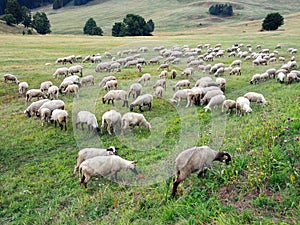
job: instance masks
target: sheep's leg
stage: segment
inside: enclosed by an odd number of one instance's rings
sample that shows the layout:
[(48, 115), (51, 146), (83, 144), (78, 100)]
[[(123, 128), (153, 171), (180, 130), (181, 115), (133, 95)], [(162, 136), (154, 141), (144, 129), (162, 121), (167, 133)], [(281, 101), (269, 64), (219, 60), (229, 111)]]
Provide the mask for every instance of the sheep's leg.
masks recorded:
[(197, 177), (199, 178), (204, 177), (205, 177), (207, 170), (207, 168), (199, 172)]
[(142, 107), (140, 104), (139, 108), (140, 112), (143, 112)]
[(180, 183), (180, 182), (176, 180), (176, 181), (173, 182), (172, 195), (173, 199), (174, 198), (177, 192), (177, 188)]

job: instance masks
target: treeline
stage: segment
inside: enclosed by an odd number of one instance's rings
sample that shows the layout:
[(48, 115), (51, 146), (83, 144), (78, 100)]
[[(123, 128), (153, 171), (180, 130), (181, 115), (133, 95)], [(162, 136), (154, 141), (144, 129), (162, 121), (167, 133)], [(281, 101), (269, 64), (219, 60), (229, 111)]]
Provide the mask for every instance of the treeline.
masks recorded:
[(233, 16), (233, 10), (232, 5), (228, 4), (218, 4), (210, 6), (209, 11), (209, 12), (211, 15), (224, 16)]

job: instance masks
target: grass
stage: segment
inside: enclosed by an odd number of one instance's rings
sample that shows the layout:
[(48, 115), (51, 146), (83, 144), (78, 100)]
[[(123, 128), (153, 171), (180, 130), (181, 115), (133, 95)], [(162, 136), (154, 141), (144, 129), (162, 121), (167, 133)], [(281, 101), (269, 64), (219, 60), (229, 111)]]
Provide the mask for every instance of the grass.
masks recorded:
[[(262, 92), (270, 104), (266, 106), (251, 104), (254, 113), (240, 118), (233, 115), (225, 116), (218, 111), (213, 113), (205, 113), (202, 107), (194, 106), (186, 110), (184, 101), (179, 107), (171, 105), (168, 100), (172, 95), (171, 86), (182, 77), (178, 76), (174, 82), (168, 79), (167, 89), (162, 99), (154, 99), (152, 112), (144, 112), (145, 117), (149, 120), (153, 128), (150, 132), (144, 129), (128, 130), (124, 136), (116, 135), (110, 136), (105, 133), (97, 136), (75, 129), (73, 121), (78, 110), (86, 109), (95, 112), (97, 118), (100, 122), (102, 114), (113, 106), (101, 104), (101, 97), (106, 92), (97, 86), (106, 73), (94, 73), (95, 64), (84, 63), (84, 75), (93, 74), (96, 79), (96, 86), (81, 89), (79, 99), (74, 99), (70, 96), (61, 96), (70, 115), (68, 131), (63, 132), (52, 124), (41, 126), (41, 121), (36, 118), (26, 118), (23, 113), (27, 105), (22, 97), (18, 96), (16, 85), (0, 83), (0, 125), (1, 129), (0, 164), (1, 179), (0, 200), (0, 224), (7, 224), (260, 224), (297, 224), (299, 220), (299, 131), (300, 126), (299, 83), (287, 85), (271, 80), (252, 86), (248, 83), (254, 72), (262, 72), (271, 67), (279, 68), (281, 64), (277, 63), (255, 68), (249, 61), (242, 64), (242, 77), (223, 75), (227, 80), (226, 97), (234, 99), (248, 91)], [(202, 43), (209, 43), (213, 46), (220, 42), (225, 49), (236, 43), (262, 44), (266, 48), (273, 50), (277, 43), (282, 44), (279, 54), (290, 58), (286, 50), (291, 46), (299, 49), (300, 43), (296, 32), (288, 32), (292, 29), (287, 25), (285, 32), (260, 33), (252, 32), (240, 33), (242, 25), (228, 34), (210, 29), (206, 35), (196, 33), (184, 33), (174, 36), (165, 36), (161, 34), (154, 37), (129, 38), (89, 37), (78, 35), (57, 35), (35, 36), (0, 35), (0, 62), (1, 74), (10, 73), (17, 75), (21, 81), (27, 81), (31, 88), (38, 88), (42, 81), (51, 80), (57, 85), (62, 81), (52, 79), (52, 74), (59, 65), (45, 66), (46, 62), (54, 63), (57, 58), (72, 54), (85, 56), (91, 54), (109, 51), (115, 55), (118, 51), (145, 46), (151, 47), (162, 45), (169, 47), (187, 44), (192, 47)], [(127, 159), (139, 161), (137, 169), (141, 172), (137, 180), (130, 173), (120, 172), (121, 183), (113, 183), (109, 179), (93, 178), (86, 189), (79, 185), (78, 177), (72, 175), (78, 150), (85, 147), (105, 147), (113, 145), (121, 148), (120, 155)], [(194, 174), (180, 184), (177, 198), (170, 199), (173, 163), (176, 156), (180, 151), (195, 145), (209, 145), (222, 151), (228, 151), (234, 159), (228, 166), (215, 163), (204, 179), (197, 179)], [(121, 73), (116, 73), (121, 88), (126, 89), (141, 76), (133, 68), (123, 68)], [(145, 66), (143, 72), (150, 72), (153, 76), (151, 86), (157, 78), (157, 66)], [(234, 58), (223, 57), (214, 61), (230, 64)], [(119, 101), (114, 108), (123, 113), (128, 112), (127, 108), (122, 108)], [(180, 73), (185, 66), (184, 61), (175, 67)], [(192, 84), (203, 74), (196, 71)], [(152, 86), (144, 88), (143, 92), (153, 93)], [(148, 59), (157, 54), (151, 51), (144, 56)]]

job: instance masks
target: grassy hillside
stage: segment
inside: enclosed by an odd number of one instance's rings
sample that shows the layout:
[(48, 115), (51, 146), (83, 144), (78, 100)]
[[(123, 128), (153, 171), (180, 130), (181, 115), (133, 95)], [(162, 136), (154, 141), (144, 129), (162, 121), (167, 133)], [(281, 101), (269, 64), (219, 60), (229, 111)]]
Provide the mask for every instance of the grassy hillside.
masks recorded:
[(77, 34), (81, 34), (86, 21), (92, 17), (103, 30), (105, 35), (111, 35), (111, 31), (112, 27), (115, 22), (121, 22), (125, 16), (129, 13), (139, 14), (147, 20), (152, 19), (155, 24), (155, 30), (154, 34), (158, 32), (166, 32), (195, 31), (202, 32), (202, 29), (208, 26), (220, 24), (236, 24), (256, 20), (262, 20), (269, 12), (278, 12), (284, 16), (297, 12), (300, 6), (300, 2), (296, 0), (289, 1), (289, 4), (283, 1), (242, 1), (238, 0), (230, 2), (233, 6), (235, 16), (228, 18), (215, 17), (208, 14), (208, 8), (213, 4), (218, 3), (218, 1), (187, 1), (165, 0), (153, 0), (141, 1), (137, 0), (127, 1), (116, 0), (104, 1), (99, 1), (95, 0), (83, 6), (78, 7), (72, 6), (68, 6), (58, 10), (52, 10), (51, 6), (44, 8), (38, 9), (38, 11), (45, 11), (51, 23), (53, 33), (62, 34), (72, 33)]

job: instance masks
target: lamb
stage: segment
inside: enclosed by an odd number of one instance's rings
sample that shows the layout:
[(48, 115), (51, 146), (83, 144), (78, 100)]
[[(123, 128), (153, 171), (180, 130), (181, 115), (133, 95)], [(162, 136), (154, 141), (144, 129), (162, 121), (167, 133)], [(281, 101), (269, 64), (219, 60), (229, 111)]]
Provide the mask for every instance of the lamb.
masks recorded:
[(53, 86), (49, 87), (47, 94), (47, 97), (51, 99), (51, 100), (56, 99), (58, 99), (59, 89), (56, 85), (51, 85)]
[(142, 72), (142, 65), (138, 63), (137, 65), (136, 63), (137, 72), (140, 73)]
[(53, 78), (58, 79), (58, 76), (64, 76), (64, 77), (68, 76), (68, 72), (69, 72), (67, 67), (60, 67), (62, 68), (57, 68), (54, 74), (53, 73)]
[(104, 89), (107, 91), (111, 90), (113, 87), (113, 89), (117, 89), (118, 85), (118, 81), (116, 80), (110, 80), (109, 82), (108, 80), (104, 86)]
[(247, 113), (252, 113), (252, 110), (250, 106), (250, 102), (247, 98), (243, 97), (238, 97), (236, 101), (236, 115), (238, 116), (242, 116), (242, 111), (245, 111)]
[(80, 183), (84, 185), (86, 189), (88, 181), (93, 177), (98, 176), (104, 177), (110, 174), (111, 174), (112, 178), (112, 180), (117, 181), (117, 173), (120, 171), (125, 169), (125, 170), (129, 169), (136, 174), (138, 174), (136, 167), (137, 161), (129, 161), (115, 155), (113, 155), (108, 157), (106, 156), (99, 156), (88, 159), (81, 163), (79, 167), (80, 177), (81, 175)]
[(39, 100), (30, 104), (26, 109), (24, 112), (24, 113), (27, 117), (31, 117), (31, 114), (36, 114), (41, 106), (46, 102), (48, 102), (51, 100), (47, 99), (41, 99), (43, 100)]
[(240, 60), (234, 60), (231, 64), (230, 66), (232, 67), (236, 66), (241, 67), (242, 63), (242, 61)]
[(88, 84), (93, 85), (94, 85), (94, 76), (92, 75), (88, 75), (83, 77), (80, 79), (80, 84), (82, 87)]
[(226, 79), (224, 78), (216, 78), (216, 83), (221, 90), (222, 91), (225, 93), (226, 85)]
[(215, 90), (213, 90), (207, 91), (203, 98), (202, 98), (200, 102), (201, 104), (202, 105), (209, 101), (211, 98), (217, 95), (223, 95), (224, 93), (219, 89)]
[(40, 89), (31, 89), (27, 91), (26, 94), (26, 102), (32, 101), (30, 100), (34, 97), (35, 97), (39, 100), (40, 97), (44, 98), (45, 100), (46, 96)]
[(225, 152), (221, 152), (214, 150), (207, 146), (200, 146), (198, 147), (196, 146), (185, 150), (178, 155), (175, 161), (174, 172), (175, 174), (173, 184), (172, 193), (172, 197), (175, 197), (177, 190), (178, 185), (188, 177), (192, 173), (198, 173), (198, 178), (205, 175), (209, 167), (211, 167), (212, 162), (215, 161), (223, 162), (227, 165), (231, 161), (231, 157), (229, 153)]
[(162, 86), (165, 90), (166, 88), (166, 80), (164, 79), (160, 79), (158, 80), (157, 80), (153, 87), (153, 89), (154, 89), (159, 86)]
[(62, 131), (63, 129), (63, 122), (65, 125), (65, 131), (67, 130), (68, 116), (68, 114), (66, 110), (60, 109), (57, 109), (53, 110), (53, 111), (51, 115), (51, 120), (55, 122), (55, 128), (57, 124), (58, 123)]
[(121, 133), (124, 134), (124, 132), (128, 126), (130, 126), (134, 128), (136, 126), (142, 126), (147, 127), (145, 128), (149, 130), (151, 129), (151, 125), (150, 124), (145, 118), (143, 114), (132, 112), (128, 112), (123, 115), (121, 121)]
[(231, 114), (232, 110), (236, 108), (236, 102), (233, 100), (228, 99), (224, 101), (222, 105), (222, 111), (223, 113), (225, 108), (226, 109), (226, 113), (229, 114)]
[(156, 97), (161, 98), (162, 98), (162, 93), (163, 95), (164, 88), (160, 86), (159, 86), (155, 88), (155, 92), (154, 93)]
[(266, 106), (267, 102), (263, 95), (259, 93), (253, 92), (249, 92), (245, 94), (244, 97), (248, 99), (251, 102), (263, 103), (264, 106), (265, 104)]
[(72, 84), (68, 85), (64, 91), (61, 93), (66, 94), (74, 93), (73, 94), (74, 96), (78, 98), (79, 96), (79, 86), (76, 84)]
[(153, 96), (150, 94), (143, 94), (145, 95), (138, 96), (130, 105), (130, 111), (133, 111), (134, 107), (139, 106), (140, 113), (141, 112), (143, 112), (142, 107), (144, 106), (148, 106), (148, 107), (150, 111), (152, 106)]
[(129, 93), (128, 94), (128, 98), (129, 98), (131, 94), (133, 98), (135, 98), (139, 96), (140, 96), (140, 95), (142, 91), (142, 85), (139, 83), (134, 83), (130, 85)]
[(51, 110), (47, 108), (42, 108), (40, 111), (40, 117), (42, 122), (42, 126), (44, 126), (44, 122), (49, 122), (51, 118)]
[(117, 148), (114, 146), (110, 146), (110, 147), (106, 149), (96, 148), (87, 148), (81, 149), (78, 153), (77, 159), (77, 163), (74, 167), (74, 169), (73, 174), (75, 175), (78, 169), (82, 162), (88, 159), (99, 156), (106, 156), (117, 155), (117, 150), (119, 150), (119, 148)]
[(254, 84), (259, 83), (261, 77), (260, 74), (254, 74), (251, 79), (250, 82), (250, 84)]
[(284, 83), (284, 81), (286, 78), (286, 77), (285, 73), (281, 72), (280, 71), (277, 75), (277, 79), (280, 83)]
[(25, 93), (29, 90), (28, 89), (29, 86), (27, 82), (20, 82), (18, 85), (18, 90), (20, 95), (23, 96), (27, 94)]
[(90, 132), (91, 128), (92, 128), (95, 133), (98, 133), (100, 131), (97, 120), (96, 115), (88, 111), (79, 111), (77, 115), (76, 122), (75, 127), (76, 125), (76, 129), (78, 129), (78, 125), (81, 124), (81, 127), (83, 131), (84, 129), (83, 125), (86, 124), (87, 124), (88, 129)]
[(159, 76), (161, 78), (167, 78), (168, 74), (168, 71), (164, 70), (162, 71), (161, 72)]
[(142, 76), (138, 81), (138, 83), (144, 82), (144, 86), (145, 86), (150, 82), (151, 76), (149, 73), (146, 73), (142, 75)]
[(110, 90), (107, 94), (106, 93), (102, 99), (103, 104), (105, 104), (107, 100), (109, 105), (110, 101), (112, 102), (112, 105), (114, 105), (114, 100), (119, 100), (123, 101), (123, 105), (122, 105), (123, 107), (126, 106), (128, 107), (128, 96), (126, 91), (122, 90)]
[(213, 97), (212, 97), (209, 102), (207, 106), (204, 107), (206, 113), (208, 110), (212, 110), (212, 106), (214, 108), (218, 107), (218, 106), (223, 104), (223, 103), (226, 99), (225, 95), (217, 95)]
[(233, 67), (229, 73), (231, 75), (236, 75), (234, 74), (238, 75), (241, 75), (241, 68), (239, 67), (234, 67), (234, 69)]
[(11, 81), (13, 83), (19, 84), (20, 83), (15, 75), (9, 74), (5, 74), (4, 77), (4, 83), (8, 83), (6, 82)]
[(40, 88), (42, 92), (48, 91), (49, 87), (50, 87), (54, 84), (50, 81), (45, 81), (40, 84)]
[(101, 132), (102, 133), (106, 122), (107, 126), (107, 130), (110, 136), (111, 135), (112, 135), (110, 130), (111, 130), (112, 127), (114, 133), (116, 133), (116, 128), (117, 126), (121, 127), (121, 114), (118, 112), (114, 110), (110, 110), (110, 111), (105, 112), (102, 117)]
[(188, 77), (189, 77), (193, 76), (194, 72), (194, 69), (191, 67), (187, 67), (189, 68), (185, 68), (181, 74), (182, 75)]
[(174, 69), (172, 69), (171, 72), (171, 79), (175, 79), (177, 75), (177, 71)]
[(68, 73), (71, 73), (69, 74), (74, 75), (74, 73), (79, 73), (81, 77), (83, 76), (82, 72), (83, 68), (81, 65), (75, 65), (68, 68)]
[(190, 88), (190, 81), (188, 80), (181, 80), (177, 82), (173, 87), (173, 91), (175, 91), (177, 87), (179, 88), (183, 87), (188, 88)]
[(100, 88), (101, 87), (105, 86), (106, 82), (113, 80), (117, 80), (115, 76), (106, 76), (106, 78), (105, 76), (99, 84)]
[(52, 101), (48, 101), (41, 105), (39, 109), (37, 110), (36, 115), (38, 117), (40, 117), (41, 111), (43, 108), (47, 108), (51, 110), (52, 113), (55, 109), (64, 109), (65, 107), (65, 103), (61, 100), (50, 100)]
[[(191, 89), (183, 89), (176, 91), (173, 96), (170, 100), (172, 103), (177, 103), (177, 105), (179, 105), (181, 100), (183, 99), (187, 99), (189, 94), (191, 91)], [(187, 105), (188, 107), (189, 103), (188, 101)]]

